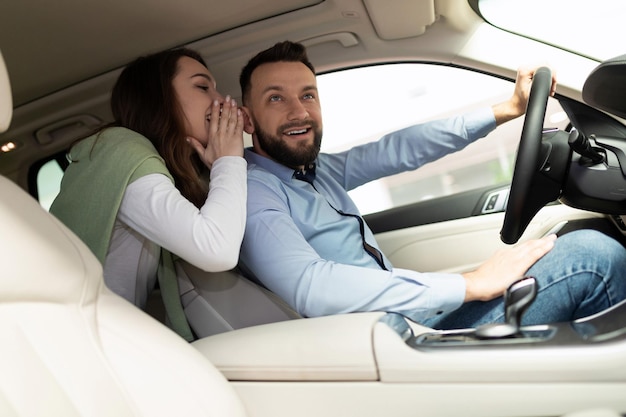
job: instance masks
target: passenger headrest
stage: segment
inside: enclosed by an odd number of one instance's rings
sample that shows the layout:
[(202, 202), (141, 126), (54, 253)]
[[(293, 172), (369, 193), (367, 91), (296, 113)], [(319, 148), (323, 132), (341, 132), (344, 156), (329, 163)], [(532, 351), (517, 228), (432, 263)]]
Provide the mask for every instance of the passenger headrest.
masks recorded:
[(583, 100), (590, 105), (622, 118), (626, 118), (626, 55), (622, 55), (603, 62), (591, 72), (584, 84), (582, 92)]
[(0, 217), (2, 221), (2, 235), (10, 238), (0, 240), (0, 263), (2, 270), (0, 277), (0, 303), (21, 301), (87, 305), (93, 302), (103, 284), (101, 277), (102, 267), (90, 250), (72, 232), (53, 216), (48, 213), (29, 195), (7, 178), (0, 176)]
[(12, 98), (8, 74), (2, 55), (0, 50), (0, 133), (6, 131), (9, 127), (12, 115)]

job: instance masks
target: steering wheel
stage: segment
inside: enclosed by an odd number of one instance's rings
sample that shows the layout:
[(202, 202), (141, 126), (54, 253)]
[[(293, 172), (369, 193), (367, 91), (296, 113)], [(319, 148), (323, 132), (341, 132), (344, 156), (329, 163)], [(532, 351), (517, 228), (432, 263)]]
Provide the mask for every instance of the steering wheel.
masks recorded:
[(519, 145), (503, 225), (501, 232), (501, 239), (504, 243), (511, 244), (517, 242), (532, 218), (543, 205), (538, 206), (529, 201), (531, 186), (542, 165), (541, 154), (543, 123), (552, 84), (552, 75), (550, 69), (546, 67), (541, 67), (534, 73), (528, 101), (526, 114)]

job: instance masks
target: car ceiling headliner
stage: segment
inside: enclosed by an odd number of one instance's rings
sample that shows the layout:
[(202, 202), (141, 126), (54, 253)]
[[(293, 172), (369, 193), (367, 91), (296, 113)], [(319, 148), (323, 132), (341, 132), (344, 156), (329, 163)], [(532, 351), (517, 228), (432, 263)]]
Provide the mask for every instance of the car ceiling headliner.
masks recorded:
[(19, 106), (61, 89), (122, 66), (140, 55), (184, 44), (246, 24), (320, 3), (320, 0), (232, 0), (226, 1), (186, 0), (182, 3), (169, 0), (109, 0), (100, 2), (80, 0), (20, 0), (16, 1), (2, 1), (0, 5), (0, 47), (7, 65), (13, 91), (14, 106)]

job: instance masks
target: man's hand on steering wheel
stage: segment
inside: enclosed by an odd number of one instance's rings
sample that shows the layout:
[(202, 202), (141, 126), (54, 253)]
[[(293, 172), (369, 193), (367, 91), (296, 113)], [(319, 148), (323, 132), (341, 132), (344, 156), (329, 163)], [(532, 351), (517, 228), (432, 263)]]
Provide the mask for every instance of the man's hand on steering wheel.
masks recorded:
[[(514, 92), (511, 98), (504, 102), (497, 104), (492, 107), (497, 125), (501, 124), (514, 119), (524, 114), (526, 111), (532, 80), (536, 70), (541, 67), (522, 67), (518, 69)], [(557, 84), (555, 72), (552, 69), (552, 84), (550, 90), (550, 96), (554, 96)]]

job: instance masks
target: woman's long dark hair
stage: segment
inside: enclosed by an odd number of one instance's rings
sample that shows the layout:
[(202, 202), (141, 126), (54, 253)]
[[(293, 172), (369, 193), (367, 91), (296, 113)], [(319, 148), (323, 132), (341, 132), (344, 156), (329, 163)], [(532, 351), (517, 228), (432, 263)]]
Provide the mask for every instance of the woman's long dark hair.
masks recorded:
[(208, 67), (201, 56), (195, 51), (185, 48), (177, 48), (138, 58), (127, 66), (120, 75), (112, 91), (111, 105), (114, 121), (105, 127), (119, 126), (127, 128), (141, 134), (150, 140), (164, 160), (168, 169), (174, 178), (176, 187), (180, 190), (181, 194), (200, 208), (205, 202), (208, 190), (208, 182), (202, 178), (208, 169), (202, 162), (194, 150), (186, 141), (184, 118), (172, 81), (178, 71), (178, 62), (181, 57), (189, 57)]

